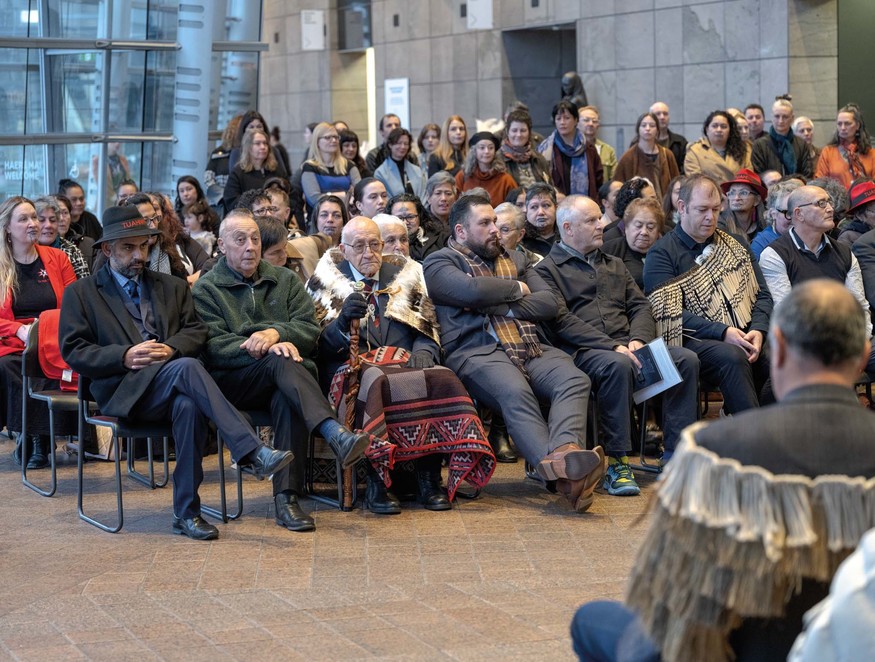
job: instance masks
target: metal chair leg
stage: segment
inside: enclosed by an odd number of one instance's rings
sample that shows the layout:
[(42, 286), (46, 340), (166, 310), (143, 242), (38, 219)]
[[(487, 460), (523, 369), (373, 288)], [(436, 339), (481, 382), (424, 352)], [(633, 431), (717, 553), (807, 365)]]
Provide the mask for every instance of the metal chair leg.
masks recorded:
[[(115, 479), (117, 499), (117, 525), (113, 527), (102, 522), (86, 514), (83, 507), (83, 476), (84, 454), (84, 443), (82, 443), (83, 425), (80, 417), (78, 454), (77, 461), (77, 503), (79, 518), (106, 532), (116, 533), (122, 529), (124, 521), (123, 511), (122, 481), (120, 457), (121, 453), (121, 446), (120, 439), (116, 436), (112, 437), (115, 448)], [(79, 416), (85, 417), (84, 413)]]
[[(50, 441), (49, 446), (51, 478), (49, 488), (43, 489), (31, 481), (27, 476), (27, 465), (26, 452), (27, 444), (23, 442), (26, 438), (26, 433), (22, 432), (24, 440), (22, 442), (22, 462), (21, 471), (23, 484), (44, 497), (51, 497), (56, 493), (57, 487), (56, 452), (55, 453), (54, 422), (54, 412), (50, 407), (49, 412), (49, 419)], [(27, 417), (23, 409), (22, 414), (22, 428), (26, 431), (26, 425), (24, 422)]]
[(635, 470), (658, 474), (662, 472), (662, 466), (658, 463), (649, 463), (646, 458), (645, 453), (646, 430), (647, 410), (647, 403), (646, 401), (641, 404), (638, 423), (639, 429), (639, 464), (634, 464), (630, 463), (630, 467)]
[(168, 458), (169, 450), (169, 442), (166, 436), (163, 439), (163, 448), (164, 452), (163, 461), (163, 477), (161, 482), (156, 482), (155, 477), (154, 464), (153, 441), (152, 437), (147, 437), (148, 475), (145, 475), (135, 469), (136, 462), (134, 450), (134, 439), (128, 436), (126, 445), (127, 451), (127, 473), (129, 477), (152, 489), (161, 488), (165, 487), (169, 481), (169, 462)]
[(237, 506), (235, 514), (229, 514), (227, 506), (225, 466), (224, 459), (224, 445), (221, 434), (217, 430), (217, 444), (219, 475), (220, 505), (219, 509), (214, 508), (209, 506), (201, 505), (201, 511), (214, 517), (219, 518), (226, 523), (230, 520), (235, 520), (241, 517), (243, 510), (243, 488), (242, 473), (239, 468), (236, 469), (237, 477)]

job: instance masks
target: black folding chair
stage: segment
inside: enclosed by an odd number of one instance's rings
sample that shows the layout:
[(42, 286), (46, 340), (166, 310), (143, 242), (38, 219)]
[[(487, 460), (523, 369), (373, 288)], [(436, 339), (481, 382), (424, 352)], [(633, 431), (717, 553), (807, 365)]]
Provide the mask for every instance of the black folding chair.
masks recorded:
[[(38, 320), (35, 320), (30, 327), (24, 352), (22, 354), (22, 394), (21, 467), (22, 483), (42, 496), (51, 497), (56, 493), (57, 484), (54, 415), (56, 411), (76, 412), (78, 408), (78, 396), (74, 393), (56, 389), (33, 390), (33, 379), (46, 379), (38, 358)], [(49, 453), (51, 477), (48, 489), (43, 489), (31, 481), (27, 476), (28, 450), (28, 430), (27, 411), (28, 399), (34, 399), (45, 403), (49, 413), (49, 434), (50, 438)], [(82, 442), (80, 435), (80, 447)]]
[[(217, 431), (217, 441), (219, 476), (219, 489), (220, 505), (218, 509), (201, 504), (201, 511), (214, 517), (219, 518), (226, 523), (230, 520), (236, 520), (243, 514), (243, 489), (242, 472), (238, 467), (236, 471), (237, 503), (236, 510), (233, 514), (229, 514), (227, 506), (225, 466), (224, 457), (224, 445), (221, 433)], [(272, 425), (271, 415), (269, 411), (257, 410), (238, 410), (254, 428), (266, 427)]]
[[(135, 480), (153, 489), (166, 486), (169, 479), (169, 467), (168, 462), (169, 448), (168, 439), (171, 434), (170, 422), (138, 422), (93, 413), (90, 381), (80, 374), (78, 395), (79, 417), (79, 437), (77, 469), (78, 511), (80, 518), (106, 532), (115, 533), (121, 530), (124, 521), (121, 470), (122, 439), (127, 439), (127, 467), (128, 475)], [(112, 435), (111, 442), (115, 465), (115, 485), (117, 501), (117, 524), (112, 526), (86, 514), (83, 507), (84, 485), (84, 446), (82, 442), (85, 424), (109, 428)], [(147, 476), (135, 471), (134, 460), (134, 445), (132, 441), (137, 438), (146, 438), (149, 469)], [(155, 482), (152, 439), (157, 437), (163, 438), (164, 457), (163, 462), (164, 473), (161, 482)]]

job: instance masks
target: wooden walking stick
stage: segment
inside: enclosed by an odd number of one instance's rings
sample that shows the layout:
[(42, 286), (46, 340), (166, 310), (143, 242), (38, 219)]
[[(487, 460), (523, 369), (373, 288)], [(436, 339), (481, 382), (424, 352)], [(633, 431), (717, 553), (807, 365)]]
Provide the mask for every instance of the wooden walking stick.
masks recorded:
[[(360, 386), (359, 378), (360, 368), (359, 348), (360, 326), (360, 319), (355, 319), (350, 322), (349, 368), (345, 398), (346, 410), (344, 423), (349, 430), (354, 430), (355, 416), (355, 405)], [(342, 471), (342, 486), (343, 500), (340, 508), (345, 511), (351, 510), (353, 506), (353, 489), (356, 478), (354, 465)], [(364, 283), (360, 281), (354, 285), (355, 292), (360, 292), (364, 287)]]

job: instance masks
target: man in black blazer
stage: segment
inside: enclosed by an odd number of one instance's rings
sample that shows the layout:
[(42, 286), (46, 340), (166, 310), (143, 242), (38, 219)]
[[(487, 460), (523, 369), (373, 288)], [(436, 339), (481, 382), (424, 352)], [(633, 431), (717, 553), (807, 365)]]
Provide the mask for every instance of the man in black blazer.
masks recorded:
[[(455, 202), (449, 216), (453, 235), (447, 247), (429, 256), (423, 266), (429, 293), (436, 306), (447, 366), (454, 370), (474, 397), (495, 411), (501, 411), (515, 444), (551, 488), (562, 492), (580, 513), (591, 506), (593, 490), (605, 471), (601, 452), (583, 450), (590, 382), (565, 352), (540, 343), (533, 323), (556, 319), (560, 305), (550, 288), (519, 252), (506, 252), (499, 243), (496, 216), (488, 198), (470, 194)], [(546, 422), (540, 408), (543, 402), (551, 407)]]
[[(642, 368), (634, 353), (656, 337), (656, 329), (649, 302), (637, 286), (622, 259), (602, 253), (601, 209), (587, 196), (569, 196), (560, 203), (557, 215), (561, 241), (554, 245), (549, 255), (537, 265), (536, 270), (567, 305), (568, 312), (548, 328), (557, 335), (554, 344), (571, 355), (575, 364), (593, 380), (598, 398), (601, 427), (604, 431), (603, 443), (609, 464), (603, 487), (609, 494), (617, 496), (638, 495), (639, 489), (626, 458), (631, 450), (631, 419), (632, 395), (635, 388), (635, 370)], [(682, 381), (664, 393), (663, 420), (666, 454), (670, 458), (681, 430), (697, 419), (698, 357), (690, 349), (672, 346), (669, 350), (681, 374)]]
[[(866, 315), (854, 296), (840, 283), (816, 278), (794, 287), (773, 312), (769, 336), (772, 386), (778, 403), (689, 428), (654, 500), (659, 505), (638, 557), (626, 599), (632, 609), (618, 603), (594, 602), (579, 608), (571, 628), (575, 651), (581, 659), (618, 659), (622, 650), (631, 659), (667, 659), (714, 658), (702, 649), (692, 650), (689, 630), (717, 634), (708, 642), (725, 654), (728, 645), (738, 660), (785, 660), (796, 635), (802, 630), (802, 615), (828, 593), (830, 571), (818, 580), (801, 560), (828, 557), (831, 569), (860, 541), (853, 538), (872, 526), (871, 504), (875, 462), (871, 447), (875, 432), (875, 414), (859, 404), (853, 386), (870, 354)], [(683, 485), (691, 485), (689, 507), (674, 509), (671, 495)], [(693, 568), (719, 579), (720, 588), (708, 594), (709, 584)], [(757, 489), (745, 493), (751, 477), (757, 477)], [(761, 527), (748, 525), (761, 515), (767, 523)], [(745, 603), (738, 581), (750, 592)], [(799, 563), (780, 564), (781, 559), (800, 559)], [(743, 602), (756, 616), (742, 612)]]
[(103, 414), (147, 421), (171, 418), (177, 458), (174, 473), (174, 532), (199, 540), (217, 539), (219, 531), (201, 517), (198, 489), (203, 477), (202, 457), (208, 431), (207, 420), (213, 419), (238, 464), (263, 479), (292, 462), (292, 453), (273, 450), (261, 443), (254, 431), (224, 397), (197, 358), (207, 338), (207, 329), (196, 313), (188, 285), (181, 279), (145, 269), (150, 236), (158, 233), (134, 207), (110, 207), (103, 215), (104, 234), (98, 243), (108, 262), (90, 278), (78, 281), (66, 289), (60, 314), (59, 339), (63, 357), (72, 368), (92, 381), (89, 389)]

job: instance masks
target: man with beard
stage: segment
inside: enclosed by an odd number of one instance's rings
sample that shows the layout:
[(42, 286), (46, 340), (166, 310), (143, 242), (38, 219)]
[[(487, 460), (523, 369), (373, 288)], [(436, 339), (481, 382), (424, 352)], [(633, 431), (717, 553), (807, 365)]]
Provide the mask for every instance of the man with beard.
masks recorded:
[[(561, 304), (541, 277), (528, 265), (525, 256), (515, 251), (508, 253), (500, 246), (495, 214), (487, 197), (468, 195), (455, 202), (449, 217), (453, 235), (447, 247), (427, 257), (424, 268), (427, 286), (436, 308), (447, 366), (455, 371), (472, 395), (494, 411), (500, 411), (517, 446), (552, 491), (562, 492), (579, 513), (590, 508), (594, 489), (604, 474), (604, 459), (601, 450), (583, 450), (590, 382), (563, 351), (540, 343), (534, 323), (556, 319)], [(541, 410), (541, 402), (551, 405), (547, 421)]]
[(173, 475), (173, 531), (200, 541), (218, 538), (218, 529), (201, 517), (198, 488), (203, 478), (202, 459), (208, 432), (208, 419), (214, 422), (239, 466), (261, 478), (271, 476), (291, 462), (293, 453), (273, 450), (262, 443), (249, 424), (223, 395), (198, 359), (207, 337), (207, 325), (197, 316), (188, 285), (184, 280), (144, 268), (151, 236), (158, 233), (134, 207), (111, 207), (103, 214), (103, 237), (97, 242), (107, 261), (95, 276), (74, 282), (66, 289), (60, 315), (59, 340), (63, 359), (75, 370), (91, 380), (90, 390), (102, 414), (141, 421), (171, 421), (176, 448), (176, 465)]

